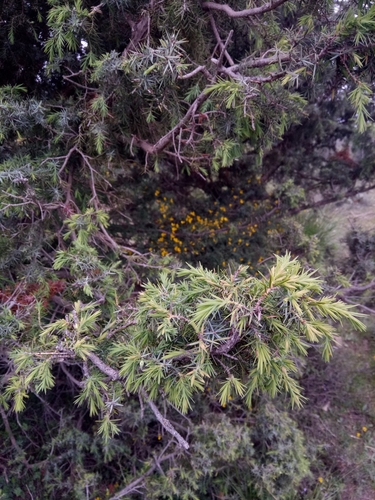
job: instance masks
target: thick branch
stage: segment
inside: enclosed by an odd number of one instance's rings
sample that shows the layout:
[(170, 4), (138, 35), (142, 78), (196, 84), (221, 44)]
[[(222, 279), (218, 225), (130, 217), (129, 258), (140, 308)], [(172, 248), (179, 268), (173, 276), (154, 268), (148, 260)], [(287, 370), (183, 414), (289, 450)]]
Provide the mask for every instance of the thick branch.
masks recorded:
[(228, 340), (223, 344), (219, 347), (210, 351), (215, 355), (222, 354), (226, 354), (240, 341), (241, 337), (238, 331), (236, 330), (232, 330), (231, 334)]
[(241, 18), (253, 16), (267, 12), (275, 9), (281, 5), (287, 2), (289, 0), (278, 0), (274, 1), (270, 1), (262, 6), (238, 11), (233, 10), (229, 5), (225, 4), (220, 4), (213, 2), (203, 2), (202, 7), (209, 10), (217, 10), (223, 12), (232, 18)]
[(229, 68), (234, 72), (236, 72), (246, 68), (258, 68), (265, 67), (271, 65), (290, 61), (291, 57), (290, 53), (285, 53), (277, 55), (270, 57), (262, 57), (254, 59), (246, 59), (240, 63)]
[(115, 381), (121, 378), (119, 371), (116, 370), (105, 364), (99, 357), (92, 353), (88, 353), (87, 356), (96, 367), (100, 369), (100, 371), (101, 371)]

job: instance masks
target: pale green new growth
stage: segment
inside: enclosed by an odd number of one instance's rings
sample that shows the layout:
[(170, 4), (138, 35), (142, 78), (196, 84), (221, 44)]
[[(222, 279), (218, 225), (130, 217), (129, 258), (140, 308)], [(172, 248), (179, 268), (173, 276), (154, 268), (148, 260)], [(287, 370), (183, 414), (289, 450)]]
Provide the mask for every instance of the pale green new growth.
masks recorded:
[[(268, 392), (272, 397), (279, 393), (287, 393), (293, 405), (301, 405), (303, 398), (298, 382), (298, 359), (307, 354), (307, 349), (315, 343), (321, 346), (324, 359), (329, 361), (336, 333), (329, 321), (349, 321), (354, 328), (363, 331), (365, 327), (350, 307), (332, 297), (322, 297), (321, 281), (311, 272), (304, 270), (299, 262), (287, 254), (282, 257), (277, 256), (275, 264), (265, 276), (255, 277), (250, 275), (246, 266), (241, 266), (233, 273), (208, 271), (201, 266), (161, 273), (159, 282), (146, 284), (131, 315), (131, 326), (124, 328), (116, 319), (101, 326), (101, 312), (97, 303), (75, 303), (73, 310), (65, 317), (44, 328), (39, 338), (27, 351), (17, 351), (13, 356), (17, 374), (10, 379), (6, 395), (14, 398), (16, 412), (24, 409), (24, 399), (31, 388), (37, 392), (45, 391), (53, 386), (54, 380), (51, 371), (53, 363), (70, 360), (84, 360), (88, 363), (76, 403), (88, 405), (90, 415), (101, 415), (100, 433), (107, 437), (119, 431), (112, 419), (130, 391), (154, 399), (162, 397), (184, 413), (193, 407), (194, 395), (209, 386), (224, 407), (232, 398), (241, 398), (251, 407), (253, 393)], [(117, 340), (108, 340), (118, 331)]]

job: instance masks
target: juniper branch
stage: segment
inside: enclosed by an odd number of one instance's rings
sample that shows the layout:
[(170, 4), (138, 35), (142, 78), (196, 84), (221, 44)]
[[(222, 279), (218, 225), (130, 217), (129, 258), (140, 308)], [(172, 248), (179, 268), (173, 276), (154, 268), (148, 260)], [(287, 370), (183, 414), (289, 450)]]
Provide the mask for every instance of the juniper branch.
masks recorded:
[[(189, 445), (185, 439), (181, 436), (168, 419), (164, 417), (160, 412), (156, 406), (149, 398), (146, 392), (142, 388), (140, 392), (144, 398), (147, 402), (154, 414), (157, 419), (167, 432), (169, 432), (178, 442), (181, 446), (187, 450), (189, 447)], [(114, 369), (103, 362), (99, 357), (92, 353), (88, 353), (87, 356), (95, 366), (105, 374), (110, 377), (113, 381), (121, 378), (119, 371)]]
[(271, 11), (275, 9), (288, 1), (289, 0), (278, 0), (276, 1), (271, 1), (267, 3), (262, 6), (238, 11), (233, 10), (229, 5), (225, 4), (220, 4), (213, 2), (203, 2), (201, 6), (205, 9), (222, 11), (230, 17), (233, 18), (244, 18), (253, 16)]

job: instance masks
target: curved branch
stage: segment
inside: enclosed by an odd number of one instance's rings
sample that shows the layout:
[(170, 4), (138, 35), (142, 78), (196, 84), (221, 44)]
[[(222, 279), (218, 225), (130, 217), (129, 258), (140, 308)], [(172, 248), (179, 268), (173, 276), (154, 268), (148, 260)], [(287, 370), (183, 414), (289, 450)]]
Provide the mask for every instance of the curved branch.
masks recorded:
[(147, 154), (155, 154), (159, 153), (169, 145), (173, 140), (175, 134), (188, 122), (191, 117), (195, 115), (200, 106), (208, 99), (209, 95), (208, 93), (202, 92), (195, 100), (189, 108), (183, 118), (166, 134), (158, 140), (155, 144), (151, 144), (143, 139), (140, 139), (134, 136), (132, 142), (135, 146), (142, 148)]
[[(141, 389), (140, 392), (147, 402), (154, 414), (156, 418), (164, 428), (168, 432), (174, 437), (183, 448), (189, 449), (189, 445), (185, 439), (181, 436), (168, 419), (164, 417), (160, 412), (156, 406), (149, 398), (145, 390)], [(103, 362), (99, 357), (94, 354), (90, 352), (87, 356), (96, 367), (113, 380), (117, 380), (121, 378), (119, 371), (112, 368)]]
[(217, 10), (223, 12), (232, 18), (240, 18), (249, 17), (264, 13), (275, 9), (281, 5), (287, 2), (289, 0), (278, 0), (274, 1), (270, 1), (262, 6), (243, 10), (239, 11), (234, 11), (229, 5), (225, 4), (220, 4), (213, 2), (203, 2), (202, 7), (209, 10)]

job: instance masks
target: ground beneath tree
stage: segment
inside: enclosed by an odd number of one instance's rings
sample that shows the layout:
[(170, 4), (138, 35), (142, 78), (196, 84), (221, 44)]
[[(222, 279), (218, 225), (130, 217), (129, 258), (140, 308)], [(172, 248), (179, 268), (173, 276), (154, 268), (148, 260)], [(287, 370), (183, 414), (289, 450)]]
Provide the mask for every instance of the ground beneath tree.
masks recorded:
[(309, 446), (318, 458), (314, 475), (317, 482), (316, 495), (308, 498), (319, 500), (373, 500), (375, 496), (375, 348), (373, 324), (370, 319), (367, 323), (370, 329), (364, 334), (353, 334), (344, 332), (342, 342), (336, 348), (332, 361), (326, 364), (322, 361), (318, 352), (312, 353), (310, 369), (302, 382), (308, 399), (308, 403), (299, 413), (298, 417), (307, 437)]
[[(351, 332), (350, 328), (342, 330), (342, 338), (336, 347), (332, 361), (326, 364), (322, 361), (319, 352), (313, 352), (307, 373), (303, 380), (305, 394), (309, 399), (307, 404), (299, 413), (298, 418), (308, 440), (312, 453), (316, 453), (318, 458), (314, 472), (314, 480), (316, 484), (314, 491), (303, 498), (310, 500), (375, 500), (375, 316), (368, 316), (365, 321), (368, 330), (364, 334)], [(375, 231), (375, 191), (372, 191), (338, 205), (326, 207), (321, 213), (322, 221), (331, 227), (330, 238), (334, 246), (335, 261), (344, 262), (350, 256), (345, 241), (345, 234), (354, 228), (358, 230)]]

